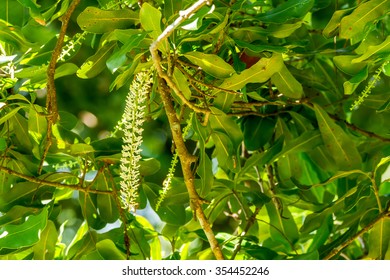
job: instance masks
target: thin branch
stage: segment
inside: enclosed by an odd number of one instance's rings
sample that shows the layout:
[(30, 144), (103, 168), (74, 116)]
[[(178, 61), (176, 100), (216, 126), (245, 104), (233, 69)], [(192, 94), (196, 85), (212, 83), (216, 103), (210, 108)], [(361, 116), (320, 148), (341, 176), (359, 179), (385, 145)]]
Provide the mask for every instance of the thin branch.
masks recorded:
[(353, 236), (331, 251), (328, 255), (323, 258), (324, 260), (328, 260), (332, 258), (342, 251), (345, 248), (349, 245), (356, 239), (360, 237), (363, 234), (369, 231), (374, 225), (380, 221), (385, 218), (390, 218), (390, 212), (388, 208), (387, 211), (382, 212), (382, 213), (362, 229)]
[(6, 167), (0, 166), (0, 171), (2, 171), (8, 174), (13, 175), (20, 178), (30, 182), (38, 184), (42, 186), (49, 186), (59, 188), (67, 188), (79, 191), (86, 193), (92, 193), (99, 194), (112, 195), (113, 191), (107, 191), (92, 189), (88, 189), (83, 187), (81, 183), (79, 184), (66, 184), (55, 182), (45, 180), (30, 176), (23, 174)]
[(61, 54), (63, 44), (70, 18), (75, 9), (80, 2), (80, 0), (74, 0), (69, 7), (66, 13), (61, 17), (62, 24), (58, 38), (57, 42), (53, 51), (47, 70), (47, 98), (46, 103), (47, 117), (47, 126), (46, 143), (38, 170), (39, 175), (42, 171), (43, 165), (52, 143), (52, 129), (53, 125), (57, 122), (58, 118), (57, 97), (56, 95), (55, 78), (56, 65), (59, 57)]
[(206, 5), (210, 5), (211, 4), (209, 0), (199, 0), (189, 8), (186, 10), (179, 12), (179, 17), (160, 34), (158, 38), (151, 44), (150, 48), (151, 56), (157, 71), (158, 75), (165, 80), (169, 87), (172, 88), (175, 93), (180, 99), (186, 105), (191, 109), (196, 112), (205, 114), (206, 116), (210, 114), (210, 112), (208, 109), (194, 105), (188, 100), (185, 97), (174, 81), (172, 79), (167, 73), (165, 73), (161, 65), (161, 58), (158, 52), (158, 48), (161, 43), (169, 37), (178, 26), (201, 8)]
[(159, 87), (161, 95), (167, 115), (176, 149), (180, 159), (184, 179), (189, 196), (191, 207), (194, 213), (206, 235), (212, 251), (217, 259), (221, 260), (224, 259), (222, 252), (213, 232), (211, 226), (204, 213), (202, 207), (202, 200), (197, 193), (195, 185), (195, 179), (190, 165), (196, 161), (196, 157), (190, 153), (187, 149), (183, 138), (179, 120), (177, 117), (175, 110), (173, 106), (169, 88), (160, 77)]
[(238, 242), (234, 249), (234, 251), (231, 257), (231, 260), (234, 260), (236, 256), (239, 252), (241, 249), (241, 245), (250, 228), (251, 228), (256, 221), (256, 217), (259, 212), (260, 212), (261, 208), (257, 207), (256, 208), (254, 212), (248, 220), (246, 226), (244, 230), (241, 234)]

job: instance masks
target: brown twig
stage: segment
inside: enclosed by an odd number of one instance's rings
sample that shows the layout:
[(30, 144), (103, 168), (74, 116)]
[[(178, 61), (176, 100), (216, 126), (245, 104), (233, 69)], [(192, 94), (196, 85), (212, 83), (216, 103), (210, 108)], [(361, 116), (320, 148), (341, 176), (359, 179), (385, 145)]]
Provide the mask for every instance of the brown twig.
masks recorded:
[(202, 207), (202, 200), (199, 196), (196, 190), (194, 176), (190, 165), (196, 161), (196, 157), (189, 152), (186, 147), (183, 139), (179, 120), (173, 106), (169, 88), (161, 78), (160, 80), (159, 87), (161, 95), (167, 115), (176, 149), (180, 159), (184, 179), (189, 195), (190, 203), (195, 215), (198, 220), (208, 239), (212, 251), (217, 259), (224, 259), (222, 252), (213, 232), (211, 226), (204, 213)]
[(46, 103), (47, 117), (46, 115), (47, 123), (47, 128), (46, 141), (40, 164), (38, 170), (39, 175), (42, 171), (43, 165), (52, 143), (52, 131), (53, 125), (57, 122), (58, 118), (57, 98), (56, 94), (55, 79), (55, 74), (57, 61), (61, 53), (64, 40), (68, 25), (72, 14), (77, 6), (80, 2), (80, 0), (74, 0), (69, 7), (66, 13), (61, 17), (62, 25), (59, 34), (58, 39), (52, 54), (47, 70), (47, 96)]
[(2, 171), (8, 174), (13, 175), (20, 178), (30, 182), (38, 184), (42, 186), (49, 186), (59, 188), (67, 188), (87, 193), (103, 194), (108, 195), (112, 195), (113, 192), (108, 190), (108, 191), (99, 190), (93, 189), (88, 189), (83, 187), (81, 182), (78, 184), (66, 184), (45, 180), (38, 178), (26, 175), (18, 172), (6, 167), (0, 166), (0, 171)]
[(176, 84), (168, 74), (163, 69), (161, 65), (161, 58), (158, 52), (159, 45), (170, 36), (177, 27), (185, 20), (205, 5), (210, 5), (212, 1), (204, 0), (199, 0), (186, 10), (180, 12), (178, 18), (162, 32), (162, 34), (150, 45), (150, 50), (153, 62), (159, 77), (159, 88), (170, 127), (172, 135), (181, 164), (185, 183), (189, 194), (190, 204), (193, 211), (207, 237), (211, 249), (217, 259), (224, 259), (221, 249), (211, 228), (211, 226), (204, 213), (202, 207), (202, 200), (197, 193), (194, 181), (194, 177), (191, 166), (196, 160), (196, 157), (189, 152), (186, 147), (182, 135), (181, 126), (172, 102), (171, 93), (170, 88), (180, 98), (182, 102), (195, 112), (204, 114), (207, 121), (210, 111), (206, 108), (200, 107), (193, 104), (186, 99)]
[(390, 218), (390, 214), (389, 210), (387, 210), (378, 215), (377, 217), (362, 229), (353, 236), (345, 241), (339, 246), (335, 248), (327, 255), (322, 259), (327, 260), (328, 260), (332, 258), (342, 251), (345, 248), (349, 245), (355, 240), (363, 234), (370, 230), (374, 225), (380, 221), (385, 218)]
[(186, 10), (180, 12), (178, 18), (162, 32), (156, 40), (151, 44), (150, 49), (151, 56), (155, 67), (159, 76), (164, 79), (170, 88), (172, 88), (175, 93), (180, 99), (183, 103), (187, 105), (190, 109), (198, 113), (202, 113), (206, 115), (206, 116), (210, 114), (210, 111), (208, 109), (194, 105), (188, 100), (185, 97), (179, 88), (169, 75), (165, 73), (161, 65), (161, 58), (158, 52), (158, 48), (161, 43), (169, 37), (178, 26), (201, 8), (206, 5), (210, 5), (211, 4), (209, 0), (199, 0), (194, 4)]

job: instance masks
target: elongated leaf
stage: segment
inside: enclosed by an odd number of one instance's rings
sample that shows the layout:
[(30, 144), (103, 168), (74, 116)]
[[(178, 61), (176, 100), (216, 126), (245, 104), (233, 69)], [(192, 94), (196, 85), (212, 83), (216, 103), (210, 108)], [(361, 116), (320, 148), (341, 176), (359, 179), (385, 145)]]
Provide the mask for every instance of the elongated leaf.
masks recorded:
[[(116, 221), (119, 217), (119, 211), (118, 206), (115, 202), (113, 195), (99, 194), (97, 196), (97, 206), (102, 220), (108, 223), (112, 223)], [(96, 179), (95, 187), (99, 190), (107, 191), (112, 188), (110, 180), (108, 176), (110, 176), (105, 172), (101, 172)]]
[(266, 23), (283, 23), (289, 20), (299, 18), (303, 18), (310, 10), (313, 6), (315, 0), (289, 0), (281, 4), (277, 7), (271, 10), (264, 14), (257, 16), (258, 19)]
[(282, 68), (271, 77), (271, 80), (275, 85), (278, 89), (280, 93), (281, 93), (287, 97), (297, 99), (301, 98), (303, 95), (303, 90), (302, 86), (295, 78), (290, 72), (286, 66), (284, 65)]
[(338, 69), (349, 75), (355, 75), (359, 73), (362, 69), (366, 67), (367, 63), (365, 62), (361, 63), (357, 63), (353, 62), (358, 56), (354, 55), (342, 55), (338, 56), (334, 56), (333, 60)]
[(187, 79), (183, 73), (177, 68), (174, 69), (173, 78), (176, 84), (182, 93), (186, 98), (188, 100), (190, 100), (191, 96), (191, 91)]
[(220, 110), (216, 108), (210, 108), (212, 112), (210, 116), (210, 125), (212, 130), (221, 132), (227, 135), (232, 142), (234, 146), (236, 150), (241, 143), (243, 139), (243, 135), (241, 130), (237, 124), (233, 119)]
[(205, 148), (206, 143), (209, 136), (209, 127), (205, 127), (201, 125), (199, 120), (195, 116), (192, 119), (192, 125), (194, 130), (199, 138), (199, 144), (200, 154), (199, 165), (197, 170), (197, 174), (201, 177), (202, 183), (202, 187), (199, 193), (204, 198), (209, 192), (213, 184), (214, 178), (212, 170), (212, 164), (210, 159), (206, 153)]
[(322, 138), (326, 147), (338, 166), (340, 170), (344, 170), (359, 169), (361, 165), (361, 157), (355, 145), (350, 137), (345, 133), (343, 129), (336, 124), (334, 122), (329, 116), (326, 111), (319, 106), (315, 104), (314, 106), (317, 119), (319, 127), (321, 132)]
[(218, 131), (216, 131), (211, 134), (211, 136), (216, 147), (214, 151), (213, 156), (217, 157), (218, 161), (222, 166), (226, 166), (229, 162), (228, 168), (233, 167), (232, 160), (232, 155), (236, 155), (235, 154), (232, 142), (226, 134)]
[(384, 53), (388, 54), (390, 51), (390, 36), (387, 36), (386, 40), (382, 43), (378, 45), (370, 46), (369, 46), (364, 54), (359, 57), (352, 60), (352, 63), (358, 63), (363, 61), (366, 60), (372, 56), (376, 56)]
[(181, 10), (182, 6), (182, 2), (181, 1), (173, 0), (165, 0), (164, 3), (164, 17), (168, 20)]
[(340, 25), (340, 37), (342, 38), (349, 39), (363, 33), (365, 28), (367, 24), (377, 19), (386, 13), (390, 10), (390, 0), (372, 0), (360, 4), (350, 15), (346, 16), (341, 20)]
[(269, 118), (253, 117), (249, 117), (245, 119), (243, 126), (244, 126), (243, 133), (244, 131), (244, 139), (245, 147), (249, 150), (257, 150), (264, 146), (271, 138), (273, 134), (276, 123), (274, 118)]
[(40, 236), (39, 243), (35, 244), (33, 249), (34, 251), (34, 259), (39, 260), (51, 260), (54, 258), (57, 240), (58, 238), (57, 234), (57, 230), (53, 221), (49, 220), (46, 227), (43, 231)]
[(140, 21), (142, 26), (145, 31), (149, 32), (150, 36), (155, 40), (162, 32), (161, 25), (160, 27), (162, 15), (160, 11), (148, 3), (143, 3), (142, 7), (139, 14), (140, 18)]
[(368, 256), (373, 259), (385, 259), (385, 256), (390, 243), (390, 218), (386, 217), (385, 217), (375, 224), (373, 228), (370, 232), (369, 241), (369, 251)]
[(141, 42), (146, 36), (146, 33), (138, 33), (138, 34), (131, 36), (129, 40), (117, 51), (114, 52), (111, 57), (107, 60), (106, 64), (109, 70), (113, 73), (120, 67), (124, 65), (124, 64), (127, 60), (127, 58), (126, 54), (138, 46)]
[(96, 76), (102, 72), (105, 69), (106, 65), (106, 61), (110, 56), (115, 46), (115, 42), (111, 42), (106, 44), (102, 47), (92, 56), (87, 59), (77, 72), (77, 76), (81, 78), (86, 79), (92, 78)]
[(126, 258), (125, 254), (118, 249), (113, 241), (109, 239), (105, 239), (101, 241), (99, 241), (96, 245), (96, 247), (100, 255), (106, 260), (126, 260)]
[(138, 13), (133, 11), (129, 9), (111, 10), (102, 10), (98, 8), (94, 7), (88, 7), (77, 17), (77, 22), (81, 29), (92, 33), (96, 33), (100, 34), (112, 31), (116, 29), (125, 29), (130, 28), (136, 24), (139, 20), (138, 17)]
[(347, 95), (351, 95), (357, 88), (360, 84), (362, 82), (367, 79), (368, 75), (368, 67), (365, 67), (362, 71), (358, 73), (353, 77), (349, 80), (343, 83), (344, 90), (344, 94)]
[(207, 73), (217, 78), (222, 78), (220, 79), (226, 78), (232, 75), (235, 71), (231, 65), (226, 62), (218, 56), (213, 54), (206, 54), (199, 52), (190, 52), (183, 55), (194, 64), (200, 67)]
[(334, 12), (331, 19), (323, 30), (322, 33), (326, 38), (330, 38), (336, 35), (337, 32), (339, 28), (341, 19), (347, 14), (353, 10), (354, 9), (346, 9), (344, 10), (339, 10)]
[(81, 192), (80, 194), (79, 192), (79, 199), (81, 207), (82, 213), (85, 219), (90, 227), (95, 229), (99, 229), (103, 228), (106, 224), (106, 222), (101, 219), (97, 206), (97, 199), (96, 194), (85, 193)]
[[(243, 88), (246, 84), (251, 83), (263, 83), (270, 79), (272, 75), (279, 71), (283, 66), (283, 59), (281, 54), (273, 54), (272, 58), (261, 58), (258, 62), (248, 69), (244, 70), (239, 74), (234, 74), (230, 77), (226, 79), (219, 87), (224, 89), (233, 90), (238, 90)], [(234, 100), (235, 96), (221, 91), (219, 90), (215, 90), (214, 94), (218, 95), (214, 102), (215, 106), (219, 108), (224, 111), (228, 110)]]
[(35, 215), (31, 215), (26, 218), (25, 222), (19, 225), (6, 225), (0, 229), (0, 248), (18, 249), (22, 247), (30, 246), (38, 242), (40, 237), (41, 232), (45, 229), (47, 223), (48, 213), (47, 208), (43, 208), (39, 214)]
[(322, 144), (321, 134), (316, 130), (312, 130), (314, 131), (309, 131), (305, 132), (301, 135), (298, 137), (287, 142), (287, 143), (280, 153), (277, 155), (277, 159), (278, 158), (288, 155), (292, 153), (304, 152), (309, 151), (314, 148), (321, 144)]

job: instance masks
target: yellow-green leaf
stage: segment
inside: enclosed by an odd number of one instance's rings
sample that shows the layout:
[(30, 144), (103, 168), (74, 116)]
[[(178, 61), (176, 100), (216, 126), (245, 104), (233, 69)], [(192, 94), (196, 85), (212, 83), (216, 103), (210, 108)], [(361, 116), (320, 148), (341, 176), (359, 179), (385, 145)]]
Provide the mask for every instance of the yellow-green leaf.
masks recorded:
[(303, 95), (303, 90), (302, 85), (298, 82), (285, 65), (284, 64), (280, 70), (280, 71), (276, 72), (271, 78), (272, 81), (278, 89), (280, 93), (281, 93), (287, 97), (297, 99), (301, 98)]
[(207, 73), (211, 75), (216, 78), (222, 78), (220, 79), (226, 78), (232, 75), (235, 71), (231, 65), (226, 62), (218, 56), (214, 54), (206, 54), (199, 52), (193, 51), (195, 52), (189, 52), (183, 55), (194, 64), (200, 67)]
[(372, 0), (360, 4), (350, 15), (346, 16), (341, 20), (340, 25), (340, 37), (342, 38), (349, 39), (363, 33), (367, 24), (377, 19), (383, 15), (389, 12), (390, 8), (390, 0)]
[(88, 7), (82, 12), (81, 12), (77, 19), (77, 22), (81, 29), (93, 33), (99, 33), (97, 34), (106, 33), (112, 31), (116, 29), (127, 29), (133, 26), (138, 22), (138, 13), (133, 11), (129, 9), (109, 10), (102, 10), (98, 8), (94, 7)]

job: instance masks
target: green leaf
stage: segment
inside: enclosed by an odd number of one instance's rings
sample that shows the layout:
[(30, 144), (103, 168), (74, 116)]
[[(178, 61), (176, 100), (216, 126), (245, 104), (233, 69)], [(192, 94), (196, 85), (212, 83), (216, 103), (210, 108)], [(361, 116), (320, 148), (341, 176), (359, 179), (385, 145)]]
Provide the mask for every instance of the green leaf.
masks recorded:
[(275, 128), (276, 122), (274, 118), (265, 118), (253, 116), (245, 118), (243, 124), (244, 142), (247, 149), (252, 151), (257, 150), (263, 147), (267, 143), (268, 143), (272, 136)]
[(136, 24), (139, 20), (138, 13), (126, 8), (117, 10), (102, 10), (98, 8), (92, 6), (87, 8), (82, 12), (81, 12), (77, 18), (77, 22), (81, 29), (88, 32), (101, 34), (102, 33), (106, 33), (112, 31), (116, 29), (126, 29), (130, 28)]
[[(243, 88), (246, 84), (251, 83), (263, 83), (270, 79), (272, 75), (279, 71), (284, 66), (282, 55), (280, 54), (273, 54), (271, 58), (261, 58), (258, 62), (248, 69), (244, 70), (239, 74), (234, 74), (230, 77), (224, 80), (224, 82), (218, 87), (223, 89), (232, 90), (238, 90)], [(220, 109), (226, 112), (230, 107), (234, 100), (235, 96), (231, 94), (224, 92), (220, 90), (215, 90), (214, 93), (217, 96), (213, 104)]]
[(48, 221), (47, 225), (41, 234), (38, 243), (35, 244), (33, 248), (34, 252), (34, 259), (37, 260), (51, 260), (54, 258), (58, 236), (57, 230), (53, 221), (49, 220)]
[(315, 0), (289, 0), (286, 2), (284, 2), (275, 8), (270, 10), (264, 14), (259, 14), (261, 15), (255, 17), (265, 23), (283, 23), (292, 19), (303, 18), (310, 10), (313, 6)]
[(301, 27), (303, 23), (302, 21), (298, 21), (298, 22), (290, 24), (270, 24), (270, 26), (265, 30), (272, 36), (276, 38), (285, 38), (289, 36), (294, 32)]
[(359, 169), (361, 165), (362, 160), (360, 155), (354, 143), (351, 138), (347, 135), (343, 129), (336, 124), (329, 116), (326, 111), (319, 106), (320, 105), (315, 104), (314, 107), (319, 127), (325, 147), (327, 148), (330, 154), (335, 161), (340, 170), (344, 170)]
[(177, 85), (181, 92), (187, 100), (190, 100), (191, 98), (191, 92), (188, 81), (185, 75), (177, 68), (175, 68), (173, 74), (173, 79), (176, 85)]
[(44, 207), (39, 214), (35, 215), (31, 215), (26, 218), (25, 222), (19, 225), (6, 225), (0, 229), (0, 248), (17, 249), (24, 247), (30, 246), (38, 242), (40, 238), (41, 233), (45, 228), (47, 223), (48, 213), (48, 209)]
[(232, 143), (227, 134), (217, 131), (216, 131), (211, 134), (211, 136), (216, 147), (214, 151), (213, 156), (217, 158), (220, 165), (227, 166), (230, 168), (233, 168), (232, 155), (234, 155), (234, 149)]
[(101, 256), (106, 260), (126, 260), (126, 255), (118, 249), (113, 241), (109, 239), (105, 239), (100, 241), (96, 244), (96, 248)]
[(352, 11), (354, 9), (347, 9), (343, 10), (338, 10), (333, 13), (332, 17), (326, 26), (323, 30), (322, 33), (325, 38), (329, 38), (334, 37), (339, 29), (340, 25), (340, 22), (344, 16)]
[(118, 51), (114, 51), (114, 52), (111, 57), (107, 60), (106, 64), (109, 70), (113, 73), (117, 71), (119, 67), (123, 66), (127, 60), (127, 53), (134, 49), (134, 48), (138, 47), (141, 42), (146, 36), (147, 34), (143, 32), (144, 33), (139, 33), (132, 36), (130, 38)]
[(282, 94), (289, 98), (300, 99), (303, 95), (303, 90), (302, 86), (295, 78), (290, 72), (286, 66), (284, 65), (282, 68), (271, 77), (271, 80)]
[(372, 229), (369, 236), (368, 243), (369, 250), (368, 255), (369, 258), (374, 259), (381, 260), (385, 259), (385, 256), (390, 243), (390, 218), (386, 217), (377, 222)]
[(353, 77), (349, 80), (343, 83), (344, 90), (344, 94), (347, 95), (351, 95), (357, 88), (360, 84), (362, 82), (368, 78), (368, 67), (364, 67), (363, 70), (358, 73)]
[[(109, 223), (114, 223), (119, 217), (119, 210), (117, 205), (113, 196), (109, 194), (98, 194), (96, 204), (99, 211), (100, 216), (103, 221)], [(98, 190), (107, 191), (111, 190), (113, 186), (112, 185), (113, 183), (111, 182), (109, 177), (110, 175), (105, 172), (100, 172), (97, 177), (94, 185)]]
[(165, 0), (164, 3), (164, 18), (168, 20), (169, 22), (171, 19), (171, 17), (175, 16), (181, 9), (183, 4), (181, 1), (173, 0)]
[(306, 131), (301, 135), (291, 140), (287, 141), (281, 152), (277, 155), (277, 159), (278, 158), (288, 155), (292, 153), (296, 153), (309, 151), (313, 149), (322, 143), (321, 135), (318, 130), (314, 130), (310, 131)]
[(199, 52), (188, 52), (183, 55), (194, 64), (203, 69), (207, 73), (213, 76), (213, 77), (222, 79), (231, 76), (235, 71), (231, 65), (226, 62), (218, 56), (214, 54), (207, 54)]
[(77, 72), (77, 76), (84, 79), (89, 79), (94, 77), (101, 73), (105, 68), (107, 59), (111, 56), (111, 53), (116, 45), (115, 42), (111, 42), (106, 44), (99, 49), (95, 54), (87, 59), (80, 68)]
[(367, 66), (367, 62), (357, 63), (352, 62), (359, 56), (353, 55), (341, 55), (333, 57), (333, 61), (338, 69), (349, 75), (356, 75), (360, 72)]
[(183, 205), (171, 205), (167, 206), (161, 206), (157, 212), (161, 220), (171, 225), (176, 225), (181, 226), (185, 224), (186, 220), (186, 215), (185, 210)]
[(162, 33), (161, 25), (161, 20), (162, 16), (160, 11), (152, 6), (148, 3), (143, 3), (139, 15), (141, 24), (144, 30), (148, 32), (153, 39), (156, 40), (158, 36)]
[(350, 15), (343, 17), (340, 23), (340, 37), (343, 38), (348, 39), (352, 38), (356, 36), (361, 36), (364, 34), (365, 28), (367, 24), (376, 20), (386, 13), (390, 10), (390, 0), (372, 0), (360, 4)]
[(151, 158), (147, 158), (149, 159), (142, 160), (139, 162), (140, 166), (140, 174), (143, 176), (150, 176), (156, 173), (160, 170), (161, 164), (157, 159)]
[(387, 36), (386, 40), (382, 43), (378, 45), (370, 46), (367, 49), (364, 54), (359, 57), (352, 60), (352, 63), (359, 63), (372, 57), (373, 56), (377, 56), (383, 54), (388, 54), (390, 51), (390, 36)]
[(97, 229), (102, 229), (106, 224), (106, 222), (101, 219), (97, 205), (97, 196), (96, 194), (80, 192), (79, 195), (79, 201), (80, 203), (83, 216), (87, 222), (90, 227), (99, 230)]
[(230, 117), (220, 110), (216, 108), (211, 107), (210, 124), (212, 130), (221, 132), (227, 135), (232, 142), (234, 146), (234, 149), (237, 149), (240, 145), (243, 139), (243, 135), (241, 130), (235, 121)]

